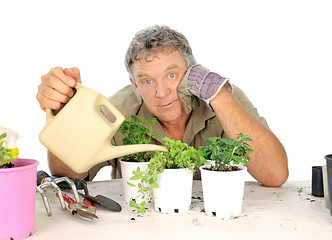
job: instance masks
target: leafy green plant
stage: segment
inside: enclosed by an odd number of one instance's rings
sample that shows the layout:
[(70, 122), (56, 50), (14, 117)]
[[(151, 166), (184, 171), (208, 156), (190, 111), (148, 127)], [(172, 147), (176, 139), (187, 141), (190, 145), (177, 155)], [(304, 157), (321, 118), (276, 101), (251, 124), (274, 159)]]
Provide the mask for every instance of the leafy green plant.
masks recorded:
[[(142, 199), (148, 194), (148, 203), (153, 199), (151, 192), (151, 187), (158, 188), (157, 179), (159, 174), (160, 174), (166, 169), (172, 169), (187, 168), (195, 174), (195, 167), (199, 168), (200, 166), (204, 164), (206, 160), (203, 156), (203, 152), (194, 148), (183, 143), (179, 140), (173, 140), (167, 137), (166, 137), (161, 140), (163, 141), (162, 145), (168, 149), (168, 152), (162, 152), (156, 151), (150, 160), (148, 167), (145, 171), (140, 171), (139, 167), (134, 173), (133, 171), (133, 176), (130, 180), (140, 180), (140, 183), (138, 185), (138, 192), (136, 200), (132, 199), (129, 206), (136, 208), (138, 213), (146, 211), (146, 202), (143, 200), (140, 202), (138, 201), (139, 197)], [(137, 186), (133, 184), (127, 183), (132, 186)]]
[[(125, 120), (119, 128), (119, 132), (124, 135), (123, 141), (122, 139), (124, 145), (141, 144), (150, 144), (153, 137), (160, 137), (160, 133), (151, 133), (151, 127), (157, 122), (157, 118), (153, 118), (144, 122), (136, 115), (132, 113), (132, 120), (130, 121)], [(136, 162), (147, 162), (151, 158), (151, 154), (147, 152), (141, 152), (132, 154), (123, 157), (123, 160), (127, 161)]]
[(3, 146), (3, 140), (7, 135), (8, 134), (4, 133), (0, 135), (0, 168), (8, 168), (13, 166), (11, 162), (15, 160), (13, 157), (12, 153), (11, 155), (11, 150), (8, 149)]
[(250, 159), (249, 154), (254, 151), (247, 142), (253, 140), (246, 135), (239, 133), (237, 136), (237, 140), (231, 139), (227, 139), (219, 137), (210, 137), (204, 141), (209, 145), (200, 147), (200, 150), (202, 150), (206, 159), (214, 160), (211, 170), (218, 171), (229, 171), (236, 170), (236, 165), (242, 164), (246, 166)]

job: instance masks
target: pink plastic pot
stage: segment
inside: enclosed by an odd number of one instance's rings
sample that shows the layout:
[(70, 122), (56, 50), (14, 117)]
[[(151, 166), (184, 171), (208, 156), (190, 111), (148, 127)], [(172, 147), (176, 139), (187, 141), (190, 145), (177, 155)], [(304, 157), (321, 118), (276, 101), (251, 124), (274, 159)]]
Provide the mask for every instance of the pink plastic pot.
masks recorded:
[(6, 239), (23, 239), (28, 237), (34, 233), (35, 215), (36, 184), (37, 168), (39, 162), (31, 159), (18, 159), (12, 163), (16, 166), (9, 169), (0, 169), (0, 240)]

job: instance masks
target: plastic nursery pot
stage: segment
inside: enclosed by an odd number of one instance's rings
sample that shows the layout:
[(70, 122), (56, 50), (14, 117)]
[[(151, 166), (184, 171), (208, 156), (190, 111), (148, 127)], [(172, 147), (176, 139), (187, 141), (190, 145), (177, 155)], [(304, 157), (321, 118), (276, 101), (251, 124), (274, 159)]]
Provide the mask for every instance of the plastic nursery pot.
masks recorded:
[(38, 161), (30, 159), (18, 159), (12, 162), (15, 167), (7, 169), (0, 169), (0, 198), (1, 202), (0, 207), (0, 239), (15, 239), (15, 240), (27, 238), (34, 233), (35, 219), (35, 205), (36, 195), (37, 167), (39, 163)]
[(325, 205), (328, 209), (330, 208), (329, 203), (329, 198), (328, 187), (327, 174), (326, 165), (325, 163), (322, 167), (323, 182), (324, 198)]
[(160, 186), (157, 188), (153, 188), (153, 194), (154, 198), (155, 210), (160, 212), (167, 213), (187, 212), (189, 209), (191, 204), (192, 190), (193, 176), (193, 172), (188, 169), (165, 169), (162, 173), (158, 175), (157, 184)]
[(312, 176), (311, 191), (313, 196), (322, 197), (324, 196), (323, 184), (322, 167), (323, 166), (313, 166), (312, 169)]
[(244, 190), (245, 176), (247, 171), (247, 167), (242, 167), (243, 169), (236, 171), (223, 172), (221, 171), (212, 171), (207, 169), (208, 166), (200, 166), (201, 173), (204, 205), (206, 214), (210, 215), (214, 215), (221, 218), (227, 219), (233, 217), (239, 216), (242, 212), (242, 207)]
[[(124, 193), (124, 198), (126, 203), (129, 203), (131, 199), (136, 198), (138, 189), (137, 184), (140, 183), (140, 180), (130, 180), (130, 179), (133, 175), (133, 171), (136, 171), (138, 167), (139, 167), (141, 171), (144, 171), (147, 167), (149, 163), (150, 162), (128, 162), (121, 160), (120, 161), (121, 166), (122, 182)], [(136, 185), (136, 187), (133, 187), (127, 184), (129, 182)], [(145, 200), (147, 201), (148, 197), (147, 193), (146, 196)]]
[(327, 181), (328, 191), (329, 200), (330, 212), (330, 216), (332, 217), (332, 185), (332, 154), (330, 154), (325, 156), (326, 162)]

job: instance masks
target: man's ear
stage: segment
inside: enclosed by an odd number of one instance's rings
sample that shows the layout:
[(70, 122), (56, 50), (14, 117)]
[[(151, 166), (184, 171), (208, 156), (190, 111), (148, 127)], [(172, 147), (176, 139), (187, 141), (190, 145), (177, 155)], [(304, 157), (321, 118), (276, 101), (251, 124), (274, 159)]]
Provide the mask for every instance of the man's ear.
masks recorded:
[(136, 82), (131, 79), (133, 78), (130, 78), (130, 80), (136, 91), (139, 96), (141, 97), (141, 94), (140, 93)]

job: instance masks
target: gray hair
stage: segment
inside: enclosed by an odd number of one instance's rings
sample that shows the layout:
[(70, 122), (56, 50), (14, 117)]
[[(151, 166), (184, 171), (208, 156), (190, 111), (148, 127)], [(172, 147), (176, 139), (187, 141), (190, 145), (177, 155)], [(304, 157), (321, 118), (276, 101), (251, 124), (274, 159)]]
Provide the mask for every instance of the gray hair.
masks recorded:
[(185, 60), (188, 67), (197, 63), (192, 53), (189, 43), (183, 34), (166, 26), (161, 26), (155, 25), (142, 30), (137, 32), (135, 36), (131, 42), (125, 56), (125, 64), (127, 71), (131, 74), (130, 68), (133, 63), (142, 59), (149, 61), (146, 59), (150, 56), (154, 56), (160, 52), (167, 50), (172, 50), (170, 51), (178, 50)]

